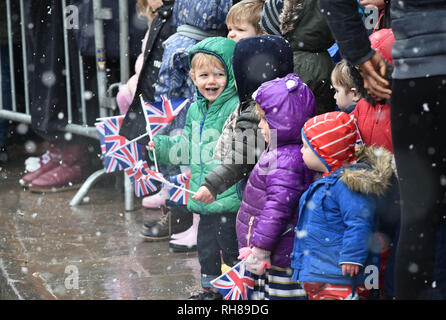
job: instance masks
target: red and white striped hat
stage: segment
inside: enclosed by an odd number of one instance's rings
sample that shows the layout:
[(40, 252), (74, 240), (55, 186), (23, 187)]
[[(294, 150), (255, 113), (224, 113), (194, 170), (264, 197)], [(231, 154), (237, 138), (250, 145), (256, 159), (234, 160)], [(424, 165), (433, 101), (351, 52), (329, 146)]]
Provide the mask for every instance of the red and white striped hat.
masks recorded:
[(329, 172), (334, 171), (345, 165), (356, 161), (355, 150), (356, 143), (361, 140), (357, 128), (354, 117), (342, 111), (336, 111), (319, 115), (312, 118), (305, 123), (302, 129), (302, 135), (312, 149), (327, 168)]

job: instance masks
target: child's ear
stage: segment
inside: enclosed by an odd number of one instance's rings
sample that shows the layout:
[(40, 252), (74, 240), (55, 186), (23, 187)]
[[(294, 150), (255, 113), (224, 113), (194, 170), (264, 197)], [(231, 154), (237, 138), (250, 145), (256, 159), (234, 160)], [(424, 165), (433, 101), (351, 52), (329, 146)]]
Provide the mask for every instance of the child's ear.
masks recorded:
[(351, 90), (353, 93), (353, 101), (356, 102), (357, 102), (362, 99), (362, 97), (360, 93), (358, 92), (356, 88), (352, 88)]

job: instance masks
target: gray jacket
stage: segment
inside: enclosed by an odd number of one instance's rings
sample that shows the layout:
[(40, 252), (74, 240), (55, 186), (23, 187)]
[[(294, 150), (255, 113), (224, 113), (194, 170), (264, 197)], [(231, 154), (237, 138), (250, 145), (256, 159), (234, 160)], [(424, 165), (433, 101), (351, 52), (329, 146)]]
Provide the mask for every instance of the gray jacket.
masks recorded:
[(395, 68), (392, 76), (396, 79), (404, 79), (424, 77), (428, 76), (446, 75), (446, 0), (440, 0), (420, 1), (412, 0), (404, 0), (400, 1), (392, 1), (391, 10), (392, 27), (395, 37), (395, 41), (392, 52)]

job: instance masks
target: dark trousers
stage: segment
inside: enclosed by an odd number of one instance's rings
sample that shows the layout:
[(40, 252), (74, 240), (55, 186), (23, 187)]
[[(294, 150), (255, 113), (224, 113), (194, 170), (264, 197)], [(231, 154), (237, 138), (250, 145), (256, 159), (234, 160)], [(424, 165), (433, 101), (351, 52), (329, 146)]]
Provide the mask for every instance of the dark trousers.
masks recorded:
[(198, 256), (201, 269), (201, 284), (203, 288), (208, 288), (212, 287), (210, 281), (221, 275), (221, 258), (226, 265), (233, 267), (238, 261), (238, 247), (237, 236), (235, 227), (236, 223), (236, 213), (224, 213), (216, 214), (200, 215), (200, 219), (198, 227), (197, 244)]
[(393, 79), (391, 109), (392, 137), (400, 187), (401, 207), (401, 228), (396, 252), (395, 271), (395, 295), (397, 299), (427, 299), (432, 288), (432, 279), (435, 259), (436, 235), (440, 220), (446, 213), (445, 195), (446, 185), (446, 76), (431, 77), (402, 80)]

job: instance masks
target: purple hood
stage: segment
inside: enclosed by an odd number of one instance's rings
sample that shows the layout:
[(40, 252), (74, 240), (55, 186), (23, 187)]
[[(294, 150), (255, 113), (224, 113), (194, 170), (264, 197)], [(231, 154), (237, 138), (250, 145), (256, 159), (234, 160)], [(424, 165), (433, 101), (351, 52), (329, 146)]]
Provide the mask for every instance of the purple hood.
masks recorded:
[(259, 88), (253, 95), (260, 106), (265, 112), (265, 117), (271, 130), (276, 130), (277, 136), (277, 146), (289, 144), (301, 144), (301, 129), (306, 121), (310, 118), (316, 115), (316, 108), (314, 96), (309, 87), (296, 75), (291, 73), (284, 77), (275, 79), (262, 84)]
[[(265, 112), (265, 116), (271, 129), (277, 129), (278, 146), (263, 153), (258, 162), (251, 173), (244, 192), (241, 206), (238, 214), (236, 227), (239, 247), (254, 246), (271, 251), (271, 263), (276, 266), (284, 268), (290, 267), (290, 255), (293, 247), (294, 231), (298, 216), (298, 205), (301, 196), (313, 181), (314, 173), (307, 168), (302, 159), (301, 150), (302, 144), (300, 133), (304, 123), (316, 114), (316, 110), (313, 95), (308, 87), (295, 75), (290, 74), (285, 77), (267, 82), (260, 87), (255, 98)], [(293, 85), (289, 82), (289, 89), (285, 84), (290, 80), (294, 81)]]

